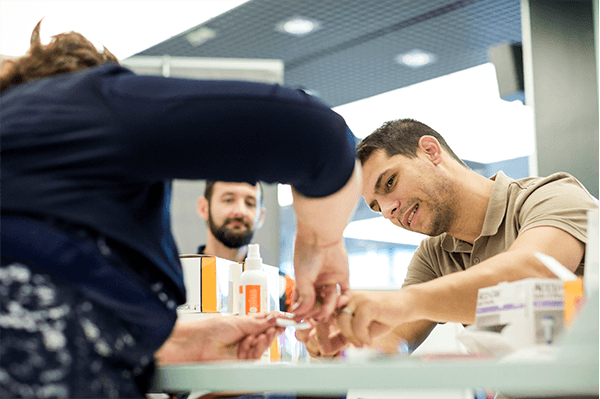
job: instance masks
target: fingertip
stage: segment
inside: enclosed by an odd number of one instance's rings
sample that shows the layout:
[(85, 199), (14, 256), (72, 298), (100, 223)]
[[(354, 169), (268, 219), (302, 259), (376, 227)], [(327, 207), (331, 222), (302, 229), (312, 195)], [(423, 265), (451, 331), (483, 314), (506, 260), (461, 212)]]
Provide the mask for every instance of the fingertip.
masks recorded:
[(310, 299), (305, 298), (295, 304), (290, 311), (293, 315), (293, 320), (298, 322), (303, 319), (306, 318), (310, 311), (314, 305), (314, 297)]
[(346, 307), (350, 301), (350, 294), (344, 295), (343, 294), (339, 296), (337, 300), (336, 308), (339, 309)]
[(289, 308), (290, 313), (294, 313), (301, 305), (303, 301), (303, 298), (301, 297), (291, 306), (290, 310)]

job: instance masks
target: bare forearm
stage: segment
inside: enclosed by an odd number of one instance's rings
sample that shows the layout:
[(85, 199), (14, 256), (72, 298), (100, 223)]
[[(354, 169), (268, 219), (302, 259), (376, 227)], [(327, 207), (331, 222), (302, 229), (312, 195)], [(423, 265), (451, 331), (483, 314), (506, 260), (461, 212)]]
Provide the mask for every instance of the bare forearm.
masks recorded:
[[(401, 337), (407, 340), (414, 347), (427, 336), (422, 333), (435, 322), (456, 322), (464, 324), (472, 324), (475, 320), (477, 297), (480, 288), (493, 286), (505, 281), (510, 282), (528, 278), (555, 278), (554, 274), (535, 256), (535, 252), (541, 252), (553, 257), (573, 271), (582, 257), (584, 249), (583, 244), (567, 233), (555, 228), (541, 227), (528, 230), (521, 234), (508, 250), (464, 271), (457, 272), (423, 283), (411, 285), (401, 290), (392, 292), (372, 292), (367, 295), (361, 294), (353, 295), (346, 306), (352, 313), (342, 312), (337, 316), (337, 322), (345, 338), (354, 345), (373, 345), (373, 339), (392, 330)], [(416, 326), (413, 332), (400, 331), (409, 325)], [(424, 321), (422, 327), (418, 327), (418, 321)]]
[(159, 365), (174, 363), (178, 361), (181, 353), (181, 348), (184, 344), (187, 336), (186, 331), (185, 324), (177, 321), (169, 337), (155, 353), (155, 357)]
[(358, 200), (361, 181), (361, 169), (358, 162), (351, 177), (343, 188), (331, 195), (323, 198), (309, 198), (301, 195), (294, 190), (294, 208), (297, 220), (297, 234), (299, 239), (308, 244), (318, 246), (328, 245), (341, 239), (344, 230), (354, 210)]
[(468, 324), (475, 322), (475, 315), (477, 296), (479, 288), (493, 286), (504, 281), (511, 282), (527, 278), (555, 278), (556, 276), (537, 259), (534, 252), (540, 252), (553, 257), (566, 267), (572, 271), (576, 269), (584, 254), (585, 245), (568, 233), (560, 229), (548, 226), (541, 226), (526, 230), (513, 242), (508, 250), (464, 271), (451, 274), (425, 283), (407, 287), (406, 292), (411, 287), (415, 298), (420, 299), (414, 302), (417, 308), (413, 319), (427, 319), (435, 321), (458, 322)]
[(428, 282), (408, 287), (397, 293), (406, 295), (413, 299), (414, 310), (410, 316), (411, 321), (417, 319), (425, 319), (440, 322), (455, 322), (470, 324), (474, 323), (477, 298), (479, 288), (493, 286), (505, 281), (510, 282), (528, 278), (551, 278), (555, 277), (533, 254), (527, 251), (514, 250), (500, 254), (466, 270), (441, 277)]

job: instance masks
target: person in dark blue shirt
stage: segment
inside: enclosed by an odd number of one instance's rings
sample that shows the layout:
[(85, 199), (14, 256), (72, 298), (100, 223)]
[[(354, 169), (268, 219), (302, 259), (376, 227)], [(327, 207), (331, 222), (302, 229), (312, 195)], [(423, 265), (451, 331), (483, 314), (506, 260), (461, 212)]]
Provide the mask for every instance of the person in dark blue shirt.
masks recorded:
[(1, 366), (0, 397), (39, 397), (51, 391), (55, 397), (142, 397), (149, 387), (154, 364), (258, 357), (280, 330), (266, 315), (183, 323), (176, 320), (176, 306), (186, 301), (182, 273), (168, 215), (171, 179), (201, 179), (292, 184), (294, 191), (294, 206), (298, 224), (296, 236), (294, 310), (297, 318), (325, 319), (349, 300), (348, 265), (342, 234), (359, 196), (360, 177), (352, 135), (341, 116), (305, 93), (275, 85), (245, 82), (207, 81), (137, 75), (120, 66), (110, 51), (100, 52), (82, 35), (72, 32), (54, 36), (49, 45), (40, 44), (39, 23), (33, 31), (30, 50), (24, 57), (3, 62), (0, 71), (0, 126), (2, 169), (2, 253), (0, 273)]

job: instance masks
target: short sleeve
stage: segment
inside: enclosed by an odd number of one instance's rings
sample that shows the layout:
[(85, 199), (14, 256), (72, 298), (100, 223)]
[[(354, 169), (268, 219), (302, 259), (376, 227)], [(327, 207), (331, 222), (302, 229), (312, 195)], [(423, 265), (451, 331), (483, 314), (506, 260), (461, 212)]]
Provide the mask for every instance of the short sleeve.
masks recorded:
[(552, 176), (545, 180), (539, 185), (525, 191), (523, 197), (518, 201), (522, 203), (518, 218), (519, 224), (519, 234), (533, 227), (550, 226), (558, 228), (567, 232), (582, 242), (586, 244), (587, 211), (598, 207), (597, 201), (584, 189), (576, 179), (564, 175), (564, 177), (548, 181)]

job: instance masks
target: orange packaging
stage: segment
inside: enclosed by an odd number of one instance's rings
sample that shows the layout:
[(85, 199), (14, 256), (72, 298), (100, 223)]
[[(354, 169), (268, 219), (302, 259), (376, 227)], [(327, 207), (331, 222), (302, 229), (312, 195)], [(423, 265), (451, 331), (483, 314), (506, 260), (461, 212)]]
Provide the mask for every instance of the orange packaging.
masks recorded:
[(207, 256), (202, 258), (201, 273), (201, 280), (202, 288), (201, 292), (202, 298), (202, 312), (206, 313), (213, 312), (221, 312), (221, 297), (219, 287), (217, 283), (217, 273), (216, 258), (213, 256)]
[(275, 338), (272, 343), (270, 347), (270, 362), (277, 362), (281, 361), (281, 353), (279, 345), (279, 339)]
[(583, 283), (581, 277), (576, 280), (570, 281), (564, 281), (564, 304), (563, 321), (566, 328), (569, 328), (573, 321), (576, 317), (580, 306), (583, 300)]
[(223, 286), (227, 287), (228, 267), (228, 263), (219, 262), (221, 259), (208, 255), (196, 254), (180, 255), (184, 278), (184, 282), (186, 289), (186, 304), (179, 307), (179, 310), (207, 313), (212, 313), (221, 312), (222, 308), (222, 298)]

